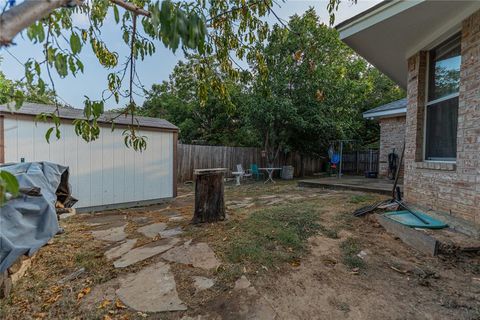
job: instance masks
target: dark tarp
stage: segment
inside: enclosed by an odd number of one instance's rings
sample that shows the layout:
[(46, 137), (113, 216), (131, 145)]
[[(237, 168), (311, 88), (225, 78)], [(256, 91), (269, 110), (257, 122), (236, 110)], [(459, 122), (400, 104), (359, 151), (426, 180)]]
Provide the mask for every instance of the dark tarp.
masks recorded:
[(40, 189), (40, 194), (35, 195), (35, 192), (24, 192), (17, 197), (6, 202), (4, 206), (0, 207), (0, 272), (6, 271), (22, 254), (30, 256), (49, 241), (59, 230), (59, 226), (55, 206), (57, 199), (69, 202), (73, 205), (76, 201), (70, 197), (70, 189), (68, 185), (68, 168), (57, 164), (46, 162), (33, 162), (31, 163), (22, 163), (0, 166), (0, 170), (7, 171), (16, 176), (21, 189), (25, 190)]

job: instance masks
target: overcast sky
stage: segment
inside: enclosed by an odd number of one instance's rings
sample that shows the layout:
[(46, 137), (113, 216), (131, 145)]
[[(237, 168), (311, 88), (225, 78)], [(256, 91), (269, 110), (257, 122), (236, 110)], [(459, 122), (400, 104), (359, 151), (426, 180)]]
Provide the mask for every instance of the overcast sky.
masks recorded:
[[(83, 107), (84, 96), (88, 96), (91, 100), (99, 99), (107, 84), (106, 77), (111, 70), (107, 70), (101, 67), (89, 47), (82, 49), (81, 58), (85, 66), (85, 71), (76, 77), (70, 76), (61, 80), (54, 71), (54, 81), (58, 95), (69, 104), (75, 107)], [(170, 50), (164, 48), (161, 43), (156, 43), (156, 53), (142, 61), (137, 61), (137, 71), (144, 86), (149, 89), (152, 84), (161, 82), (167, 79), (176, 63), (184, 57), (179, 49), (174, 55)], [(327, 0), (312, 1), (296, 0), (288, 0), (274, 10), (280, 18), (287, 20), (292, 14), (301, 14), (313, 6), (323, 22), (328, 23)], [(111, 17), (102, 29), (102, 37), (107, 43), (110, 49), (117, 51), (119, 55), (119, 61), (123, 61), (130, 51), (121, 38), (121, 33)], [(25, 62), (30, 57), (42, 59), (42, 47), (31, 43), (28, 39), (24, 40), (21, 36), (17, 36), (14, 40), (16, 44), (7, 50), (21, 62)], [(343, 0), (336, 15), (335, 25), (365, 10), (380, 2), (380, 0), (358, 0), (356, 5), (347, 0)], [(4, 50), (0, 48), (0, 54), (3, 58), (0, 68), (9, 79), (21, 79), (24, 74), (23, 66)], [(122, 102), (116, 106), (114, 100), (108, 100), (107, 109), (122, 107)], [(80, 24), (86, 24), (82, 17), (77, 17), (75, 23)], [(143, 97), (136, 97), (135, 101), (139, 104), (143, 102)], [(276, 22), (275, 17), (269, 17), (268, 21), (272, 24)], [(0, 0), (0, 4), (2, 8), (6, 0)]]

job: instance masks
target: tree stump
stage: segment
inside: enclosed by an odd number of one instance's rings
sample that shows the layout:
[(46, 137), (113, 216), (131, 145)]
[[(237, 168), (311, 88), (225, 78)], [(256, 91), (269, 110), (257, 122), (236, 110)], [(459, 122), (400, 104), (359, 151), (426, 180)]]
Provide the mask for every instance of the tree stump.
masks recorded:
[(221, 221), (225, 219), (224, 185), (224, 175), (227, 169), (223, 168), (218, 168), (214, 169), (199, 169), (195, 170), (195, 207), (194, 216), (191, 223), (200, 223)]

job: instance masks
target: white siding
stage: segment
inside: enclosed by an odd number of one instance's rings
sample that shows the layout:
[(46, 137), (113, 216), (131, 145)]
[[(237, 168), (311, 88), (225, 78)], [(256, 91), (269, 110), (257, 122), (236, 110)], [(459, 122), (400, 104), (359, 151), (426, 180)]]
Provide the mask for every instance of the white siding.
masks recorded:
[(173, 133), (143, 130), (138, 133), (147, 136), (147, 150), (139, 153), (125, 147), (122, 134), (123, 129), (116, 129), (113, 133), (109, 127), (104, 127), (98, 140), (88, 143), (77, 137), (72, 124), (61, 124), (62, 137), (58, 141), (52, 133), (50, 144), (45, 141), (45, 133), (51, 125), (39, 122), (36, 126), (34, 120), (9, 118), (5, 120), (5, 162), (19, 162), (22, 157), (28, 162), (35, 161), (50, 161), (70, 167), (70, 181), (72, 188), (72, 195), (80, 200), (75, 207), (80, 208), (103, 205), (119, 204), (126, 202), (159, 199), (173, 197)]

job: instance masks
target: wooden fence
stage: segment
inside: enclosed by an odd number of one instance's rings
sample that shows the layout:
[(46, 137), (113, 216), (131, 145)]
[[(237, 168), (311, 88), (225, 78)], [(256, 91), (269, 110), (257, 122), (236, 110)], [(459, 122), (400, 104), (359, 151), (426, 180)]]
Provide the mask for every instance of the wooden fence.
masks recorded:
[[(227, 168), (230, 172), (226, 175), (231, 175), (231, 171), (236, 171), (236, 164), (242, 164), (243, 168), (248, 169), (252, 163), (256, 163), (260, 167), (266, 166), (266, 159), (262, 157), (261, 149), (257, 148), (241, 147), (212, 146), (198, 145), (178, 144), (178, 156), (177, 177), (179, 182), (189, 181), (194, 179), (193, 174), (194, 169), (213, 168)], [(304, 175), (313, 175), (313, 173), (321, 171), (326, 160), (319, 158), (302, 157), (296, 153), (290, 153), (286, 155), (281, 154), (276, 161), (274, 166), (279, 167), (286, 165), (291, 165), (295, 168), (294, 175), (297, 176), (301, 175), (302, 164)]]
[(373, 150), (360, 151), (344, 153), (342, 159), (342, 172), (350, 174), (364, 174), (365, 171), (379, 171), (379, 150)]

